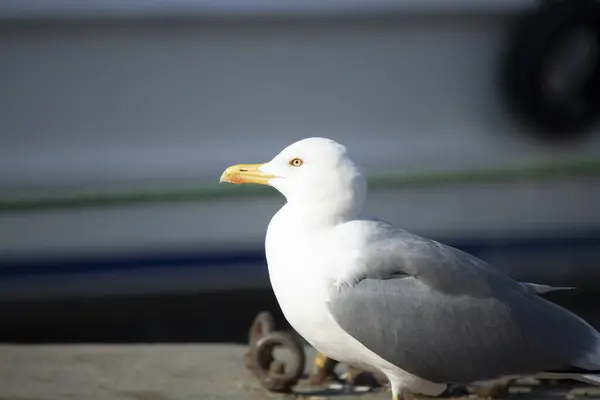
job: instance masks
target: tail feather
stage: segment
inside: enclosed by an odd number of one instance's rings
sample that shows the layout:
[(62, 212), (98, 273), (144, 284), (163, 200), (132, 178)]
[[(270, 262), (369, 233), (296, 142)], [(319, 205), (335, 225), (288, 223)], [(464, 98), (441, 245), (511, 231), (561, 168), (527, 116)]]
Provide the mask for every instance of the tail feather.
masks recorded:
[(584, 374), (586, 375), (581, 375), (579, 379), (576, 379), (582, 382), (597, 386), (600, 386), (600, 374)]
[(596, 386), (600, 386), (600, 371), (594, 371), (589, 373), (565, 372), (546, 372), (538, 374), (536, 376), (543, 379), (569, 379), (574, 380)]

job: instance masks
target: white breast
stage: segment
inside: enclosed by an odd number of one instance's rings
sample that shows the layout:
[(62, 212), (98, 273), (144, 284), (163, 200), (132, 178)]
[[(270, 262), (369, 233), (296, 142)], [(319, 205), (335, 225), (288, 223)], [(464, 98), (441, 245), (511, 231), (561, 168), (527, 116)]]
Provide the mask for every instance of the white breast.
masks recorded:
[(342, 362), (351, 362), (348, 356), (355, 352), (348, 352), (348, 336), (331, 317), (326, 304), (327, 298), (323, 288), (314, 280), (306, 279), (292, 272), (285, 266), (269, 263), (269, 273), (274, 292), (284, 315), (292, 327), (318, 351)]
[(269, 225), (266, 240), (266, 252), (271, 283), (276, 297), (284, 315), (292, 327), (314, 347), (325, 354), (338, 353), (339, 343), (345, 333), (331, 317), (327, 308), (327, 292), (326, 281), (322, 278), (323, 270), (314, 262), (315, 242), (315, 235), (306, 235), (291, 221), (284, 207), (274, 216)]
[(332, 260), (322, 259), (320, 248), (329, 238), (316, 232), (307, 233), (294, 229), (286, 219), (285, 207), (275, 215), (269, 225), (266, 241), (266, 252), (271, 283), (278, 302), (287, 321), (302, 337), (318, 351), (338, 361), (365, 368), (375, 368), (387, 375), (394, 387), (407, 387), (416, 392), (432, 395), (439, 395), (446, 386), (423, 380), (389, 363), (367, 348), (342, 329), (332, 317), (327, 307), (328, 297), (328, 287), (335, 279), (331, 271), (343, 269), (343, 265), (336, 265), (334, 269), (329, 269)]

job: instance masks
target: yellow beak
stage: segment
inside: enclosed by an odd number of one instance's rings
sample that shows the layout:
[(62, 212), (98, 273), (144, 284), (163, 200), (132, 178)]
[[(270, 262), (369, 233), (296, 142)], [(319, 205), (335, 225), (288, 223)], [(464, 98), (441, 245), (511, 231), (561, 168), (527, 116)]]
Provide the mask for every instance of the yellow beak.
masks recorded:
[(270, 174), (264, 173), (258, 169), (265, 164), (238, 164), (229, 167), (224, 171), (220, 178), (220, 182), (226, 182), (234, 184), (258, 184), (267, 185), (271, 179), (275, 179), (275, 176)]

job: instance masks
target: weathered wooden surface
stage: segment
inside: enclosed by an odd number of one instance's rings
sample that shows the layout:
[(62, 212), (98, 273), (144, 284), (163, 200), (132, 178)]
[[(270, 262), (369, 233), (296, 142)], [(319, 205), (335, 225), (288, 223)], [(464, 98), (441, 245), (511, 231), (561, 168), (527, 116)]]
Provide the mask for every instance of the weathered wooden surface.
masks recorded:
[[(245, 400), (288, 399), (294, 397), (269, 393), (260, 387), (258, 381), (245, 370), (242, 360), (246, 347), (235, 345), (62, 345), (20, 346), (6, 345), (0, 346), (0, 400), (44, 400), (65, 399), (88, 400), (202, 400), (241, 399)], [(554, 386), (537, 382), (526, 382), (511, 386), (509, 396), (521, 399), (549, 399), (572, 398), (585, 395), (584, 389), (589, 391), (588, 398), (600, 398), (600, 391), (586, 386), (576, 388), (564, 385)], [(372, 393), (340, 394), (335, 391), (307, 387), (303, 380), (297, 388), (305, 398), (322, 399), (333, 394), (336, 400), (391, 399), (389, 392), (379, 391)], [(307, 369), (312, 367), (313, 351), (309, 348)]]

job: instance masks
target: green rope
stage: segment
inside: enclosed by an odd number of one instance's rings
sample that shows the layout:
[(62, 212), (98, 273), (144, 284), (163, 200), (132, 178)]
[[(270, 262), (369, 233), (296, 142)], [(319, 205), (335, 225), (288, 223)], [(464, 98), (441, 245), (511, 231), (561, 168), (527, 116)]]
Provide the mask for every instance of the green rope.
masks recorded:
[[(222, 184), (201, 185), (119, 191), (91, 192), (60, 195), (25, 196), (0, 199), (0, 213), (10, 213), (32, 211), (45, 211), (61, 209), (69, 209), (94, 208), (152, 204), (204, 202), (219, 200), (228, 200), (244, 198), (268, 197), (276, 195), (274, 190), (262, 186), (248, 185), (237, 186)], [(369, 186), (371, 191), (399, 190), (422, 187), (433, 187), (462, 184), (479, 184), (556, 179), (583, 177), (600, 176), (600, 158), (584, 161), (523, 167), (458, 171), (444, 171), (421, 173), (400, 174), (396, 172), (369, 177)]]

